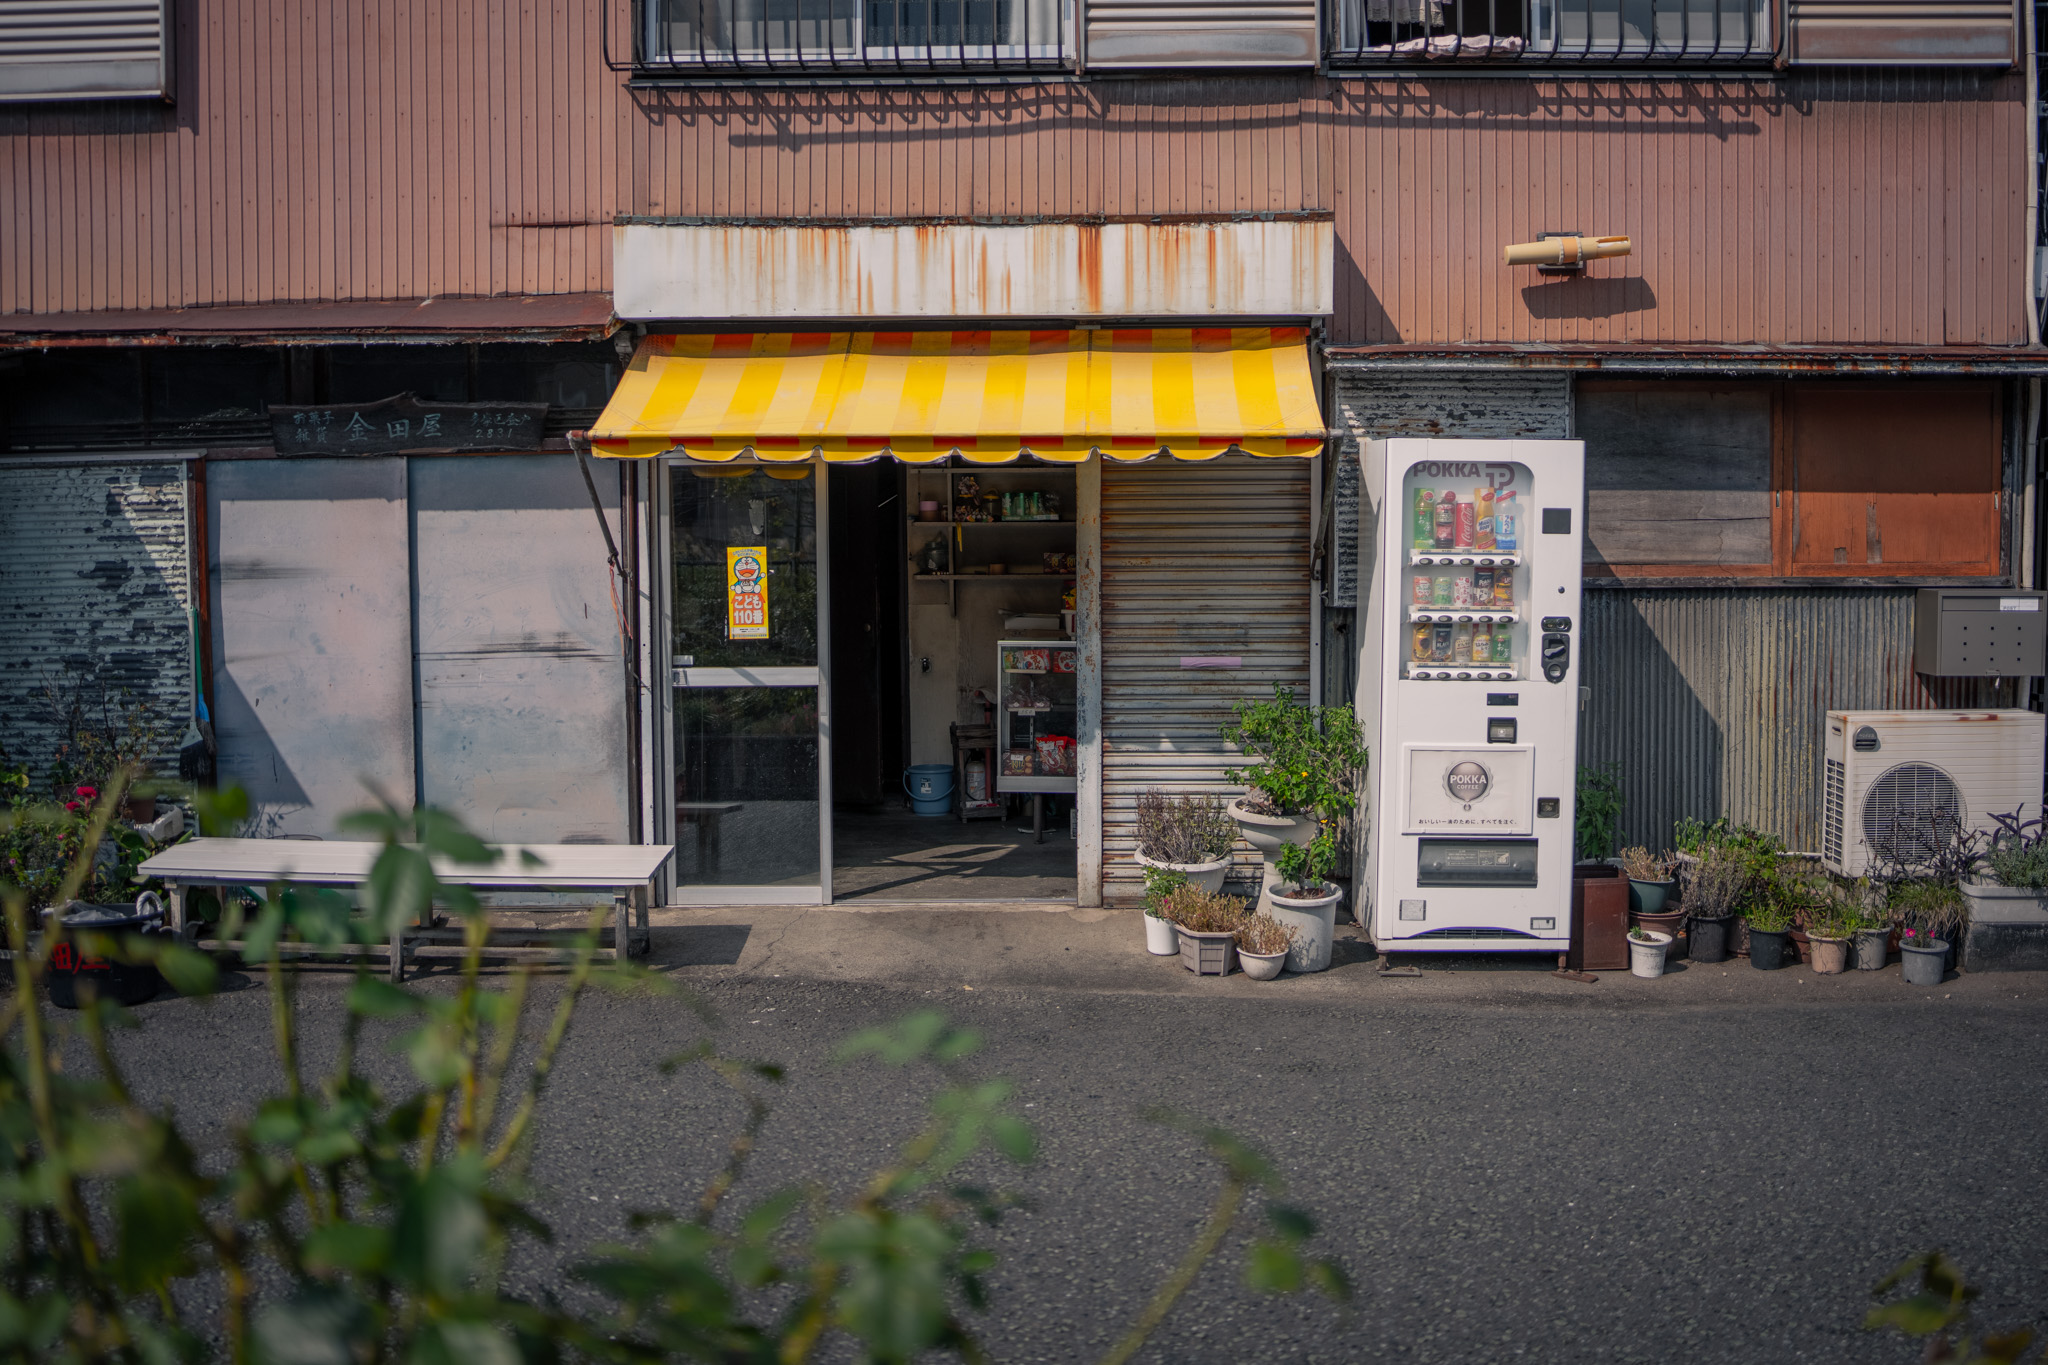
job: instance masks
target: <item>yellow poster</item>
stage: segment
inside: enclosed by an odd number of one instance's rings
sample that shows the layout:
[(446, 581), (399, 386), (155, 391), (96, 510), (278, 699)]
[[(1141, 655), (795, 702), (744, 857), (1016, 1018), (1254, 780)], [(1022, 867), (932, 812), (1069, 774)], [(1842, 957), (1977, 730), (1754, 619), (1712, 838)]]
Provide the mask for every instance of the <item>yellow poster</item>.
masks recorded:
[(728, 616), (728, 639), (767, 639), (769, 635), (768, 616), (768, 590), (766, 580), (766, 546), (729, 547), (727, 552)]

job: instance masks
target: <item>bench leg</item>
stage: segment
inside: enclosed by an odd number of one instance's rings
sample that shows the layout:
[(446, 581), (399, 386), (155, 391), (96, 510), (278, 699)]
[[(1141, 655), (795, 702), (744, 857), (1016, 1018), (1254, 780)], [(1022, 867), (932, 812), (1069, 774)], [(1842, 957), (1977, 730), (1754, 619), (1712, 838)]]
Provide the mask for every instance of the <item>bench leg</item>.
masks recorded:
[(644, 958), (651, 955), (651, 940), (650, 911), (652, 895), (651, 887), (644, 885), (636, 889), (634, 897), (637, 923), (635, 949), (636, 955)]
[(390, 944), (388, 971), (388, 979), (395, 984), (403, 982), (405, 975), (403, 952), (404, 929), (400, 926), (393, 929)]
[(615, 960), (621, 963), (627, 961), (630, 954), (631, 940), (629, 897), (623, 893), (614, 896), (613, 914)]

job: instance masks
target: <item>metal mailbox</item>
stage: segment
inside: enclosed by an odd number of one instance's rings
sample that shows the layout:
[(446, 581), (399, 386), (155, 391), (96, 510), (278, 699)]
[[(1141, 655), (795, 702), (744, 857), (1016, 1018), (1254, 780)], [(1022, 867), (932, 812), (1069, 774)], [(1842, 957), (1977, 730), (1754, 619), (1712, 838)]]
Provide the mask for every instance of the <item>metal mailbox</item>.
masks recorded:
[(1942, 588), (1922, 588), (1916, 595), (1914, 623), (1914, 669), (1931, 676), (2037, 676), (2048, 672), (2048, 594), (2019, 590)]

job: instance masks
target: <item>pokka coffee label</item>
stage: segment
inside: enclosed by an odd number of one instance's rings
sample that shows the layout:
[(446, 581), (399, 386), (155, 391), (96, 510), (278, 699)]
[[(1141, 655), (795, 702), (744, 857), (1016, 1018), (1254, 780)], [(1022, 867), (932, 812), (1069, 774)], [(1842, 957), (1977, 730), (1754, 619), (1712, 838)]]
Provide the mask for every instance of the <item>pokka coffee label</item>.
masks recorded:
[(768, 594), (765, 546), (750, 547), (729, 547), (727, 552), (728, 622), (728, 640), (768, 639)]
[(1405, 828), (1410, 833), (1527, 834), (1533, 814), (1533, 757), (1527, 746), (1489, 746), (1483, 749), (1418, 744), (1403, 746), (1407, 766)]

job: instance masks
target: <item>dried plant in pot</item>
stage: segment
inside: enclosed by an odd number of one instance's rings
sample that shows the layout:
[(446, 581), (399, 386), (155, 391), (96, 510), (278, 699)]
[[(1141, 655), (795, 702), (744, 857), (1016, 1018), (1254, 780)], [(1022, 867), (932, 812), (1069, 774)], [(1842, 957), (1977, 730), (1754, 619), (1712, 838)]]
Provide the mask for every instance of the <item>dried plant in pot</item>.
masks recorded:
[(1744, 858), (1735, 850), (1718, 844), (1705, 845), (1690, 863), (1682, 909), (1688, 917), (1688, 956), (1695, 962), (1710, 963), (1723, 962), (1729, 957), (1730, 935), (1737, 903), (1748, 882), (1750, 876)]
[(1277, 977), (1284, 966), (1288, 952), (1298, 936), (1296, 929), (1264, 914), (1255, 914), (1246, 918), (1235, 935), (1239, 964), (1247, 975), (1253, 979), (1266, 980)]
[[(1630, 882), (1630, 908), (1633, 916), (1676, 914), (1677, 882), (1673, 870), (1675, 859), (1671, 853), (1654, 854), (1646, 847), (1639, 845), (1623, 849), (1618, 856), (1624, 874)], [(1657, 924), (1651, 927), (1670, 932), (1670, 926)]]
[(1238, 897), (1211, 893), (1191, 884), (1176, 889), (1166, 899), (1162, 912), (1176, 927), (1182, 964), (1199, 975), (1227, 975), (1236, 965), (1235, 937), (1246, 917), (1244, 901)]
[(1173, 796), (1156, 788), (1141, 792), (1137, 804), (1137, 837), (1134, 858), (1143, 868), (1173, 871), (1212, 893), (1220, 891), (1230, 866), (1231, 850), (1237, 838), (1237, 827), (1218, 798), (1204, 795)]

